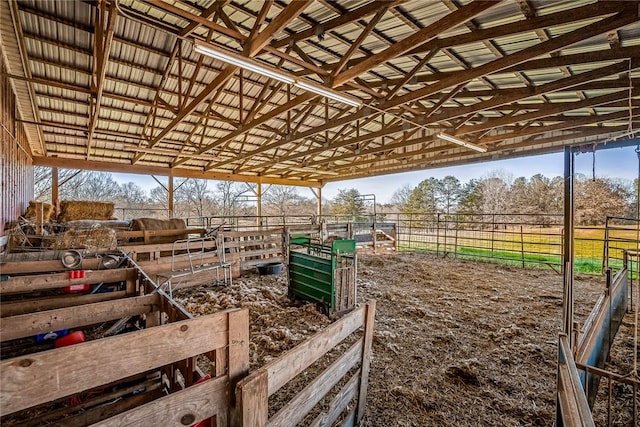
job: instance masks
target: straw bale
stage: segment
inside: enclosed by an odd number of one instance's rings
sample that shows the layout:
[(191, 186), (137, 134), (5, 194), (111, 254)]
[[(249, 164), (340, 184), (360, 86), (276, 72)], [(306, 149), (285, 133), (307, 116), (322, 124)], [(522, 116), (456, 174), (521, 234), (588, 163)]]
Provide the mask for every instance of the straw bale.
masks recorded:
[(65, 221), (65, 227), (69, 229), (88, 229), (98, 227), (115, 229), (117, 231), (128, 231), (130, 228), (130, 221), (122, 220), (75, 220), (71, 221)]
[(52, 243), (52, 249), (87, 249), (92, 250), (105, 249), (114, 250), (117, 246), (116, 231), (109, 228), (95, 228), (88, 230), (83, 230), (71, 229), (60, 235), (56, 236)]
[(34, 201), (30, 201), (27, 209), (24, 215), (24, 218), (36, 221), (39, 221), (42, 215), (42, 222), (47, 222), (51, 221), (54, 213), (54, 206), (48, 203)]
[(112, 202), (84, 201), (62, 201), (60, 204), (60, 214), (58, 218), (59, 222), (63, 222), (75, 220), (89, 219), (100, 220), (109, 220), (113, 218), (114, 208), (114, 203)]

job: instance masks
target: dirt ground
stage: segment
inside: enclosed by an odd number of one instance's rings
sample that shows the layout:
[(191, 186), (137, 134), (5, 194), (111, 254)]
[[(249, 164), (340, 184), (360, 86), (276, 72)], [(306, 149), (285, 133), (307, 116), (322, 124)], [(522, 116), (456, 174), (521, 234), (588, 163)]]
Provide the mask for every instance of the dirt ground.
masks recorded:
[[(375, 299), (377, 303), (376, 320), (365, 426), (494, 426), (551, 425), (554, 419), (557, 346), (557, 335), (561, 325), (562, 277), (551, 270), (526, 270), (486, 263), (437, 258), (426, 254), (403, 253), (389, 256), (360, 256), (358, 262), (358, 301)], [(314, 305), (294, 305), (287, 299), (286, 276), (261, 276), (251, 274), (234, 281), (234, 286), (223, 288), (202, 287), (179, 291), (174, 295), (191, 313), (201, 315), (232, 307), (247, 307), (250, 311), (251, 366), (252, 370), (298, 344), (331, 322), (316, 311)], [(604, 286), (604, 278), (579, 275), (576, 279), (576, 321), (584, 320)]]

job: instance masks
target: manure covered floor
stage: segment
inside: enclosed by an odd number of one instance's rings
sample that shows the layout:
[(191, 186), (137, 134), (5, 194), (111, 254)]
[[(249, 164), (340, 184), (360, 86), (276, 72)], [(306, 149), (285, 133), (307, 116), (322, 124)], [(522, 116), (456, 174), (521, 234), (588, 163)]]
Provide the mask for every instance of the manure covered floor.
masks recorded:
[[(550, 425), (554, 419), (557, 341), (561, 321), (562, 277), (551, 270), (529, 270), (486, 263), (437, 258), (427, 254), (402, 253), (388, 256), (359, 256), (358, 261), (358, 301), (377, 300), (376, 319), (365, 426), (493, 426)], [(330, 323), (326, 317), (316, 312), (313, 305), (295, 305), (288, 301), (285, 276), (261, 276), (251, 274), (234, 281), (233, 287), (200, 287), (176, 292), (175, 296), (192, 314), (201, 315), (232, 307), (247, 307), (250, 311), (251, 366), (252, 370), (301, 342)], [(605, 284), (602, 277), (576, 276), (576, 320), (583, 321)], [(322, 369), (313, 365), (310, 370)]]

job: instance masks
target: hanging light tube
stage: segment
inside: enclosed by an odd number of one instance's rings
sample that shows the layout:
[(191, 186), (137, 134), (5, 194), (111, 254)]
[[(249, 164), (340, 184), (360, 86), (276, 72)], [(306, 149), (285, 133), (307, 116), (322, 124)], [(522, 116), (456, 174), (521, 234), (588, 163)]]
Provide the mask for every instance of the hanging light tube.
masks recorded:
[(350, 98), (324, 88), (301, 81), (295, 81), (294, 86), (298, 87), (302, 89), (325, 97), (351, 106), (358, 107), (362, 105), (360, 101)]
[(254, 61), (244, 59), (239, 55), (229, 52), (223, 52), (222, 50), (212, 48), (210, 45), (197, 41), (195, 43), (195, 51), (218, 60), (264, 76), (287, 84), (291, 84), (302, 89), (354, 107), (362, 106), (362, 102), (352, 98), (345, 96), (327, 88), (325, 88), (296, 79), (269, 67), (259, 64)]
[(225, 53), (219, 50), (213, 49), (208, 46), (202, 44), (196, 43), (195, 47), (195, 51), (218, 60), (264, 76), (287, 84), (292, 84), (296, 81), (292, 78), (276, 71), (243, 59), (235, 55)]
[(485, 147), (470, 143), (445, 133), (438, 133), (437, 137), (459, 145), (482, 153), (487, 152), (487, 148)]

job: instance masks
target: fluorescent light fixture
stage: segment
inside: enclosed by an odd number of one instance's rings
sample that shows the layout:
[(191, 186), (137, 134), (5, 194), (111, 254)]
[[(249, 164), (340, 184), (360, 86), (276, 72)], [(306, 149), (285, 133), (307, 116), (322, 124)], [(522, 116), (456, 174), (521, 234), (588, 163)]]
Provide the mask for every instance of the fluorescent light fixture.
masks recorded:
[(485, 147), (473, 144), (444, 133), (440, 133), (436, 135), (437, 137), (473, 150), (484, 153), (487, 152), (487, 148)]
[(239, 55), (231, 52), (227, 52), (196, 40), (195, 45), (195, 51), (221, 61), (287, 84), (292, 84), (302, 89), (354, 107), (358, 107), (362, 105), (360, 101), (347, 97), (327, 88), (323, 88), (319, 86), (301, 81), (295, 79), (270, 67), (264, 66), (249, 59), (245, 59)]
[(344, 96), (336, 92), (314, 85), (301, 81), (295, 81), (294, 85), (300, 88), (305, 90), (345, 104), (351, 106), (358, 107), (362, 105), (360, 101)]
[(292, 78), (276, 71), (265, 67), (256, 63), (242, 59), (238, 56), (215, 49), (213, 49), (208, 46), (196, 43), (195, 48), (196, 52), (206, 55), (218, 60), (264, 76), (287, 84), (293, 84), (295, 80)]

